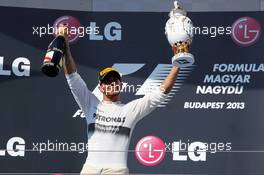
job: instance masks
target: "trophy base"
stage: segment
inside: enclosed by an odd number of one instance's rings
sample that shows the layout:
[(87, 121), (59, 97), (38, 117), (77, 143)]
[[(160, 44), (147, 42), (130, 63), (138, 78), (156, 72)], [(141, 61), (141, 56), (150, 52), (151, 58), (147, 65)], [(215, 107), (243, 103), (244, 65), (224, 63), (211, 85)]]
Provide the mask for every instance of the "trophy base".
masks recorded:
[(51, 62), (47, 62), (43, 64), (41, 68), (41, 70), (46, 76), (51, 77), (55, 77), (59, 74), (60, 70), (60, 66), (59, 65), (55, 65), (55, 64)]
[(180, 68), (187, 67), (188, 67), (194, 64), (194, 56), (190, 53), (182, 52), (184, 53), (179, 53), (173, 56), (172, 59), (172, 65)]

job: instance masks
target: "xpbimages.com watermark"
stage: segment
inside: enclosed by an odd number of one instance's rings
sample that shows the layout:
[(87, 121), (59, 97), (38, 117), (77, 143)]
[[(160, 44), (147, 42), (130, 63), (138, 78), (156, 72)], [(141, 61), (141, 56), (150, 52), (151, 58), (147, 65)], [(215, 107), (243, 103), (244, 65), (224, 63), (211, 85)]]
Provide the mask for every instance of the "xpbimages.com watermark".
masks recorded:
[(227, 35), (231, 35), (232, 33), (232, 27), (230, 26), (174, 26), (173, 30), (172, 30), (175, 34), (180, 35), (186, 35), (190, 36), (199, 35), (206, 35), (212, 38), (214, 38), (220, 36)]
[(212, 38), (214, 38), (220, 36), (227, 35), (231, 35), (232, 33), (232, 27), (230, 26), (194, 26), (196, 27), (191, 27), (191, 28), (187, 30), (187, 34), (198, 35), (207, 35)]
[(106, 95), (110, 95), (114, 93), (137, 93), (138, 91), (142, 91), (144, 94), (147, 93), (160, 90), (163, 91), (165, 91), (165, 88), (163, 84), (158, 85), (156, 84), (150, 84), (146, 85), (138, 84), (120, 83), (113, 82), (110, 84), (101, 84), (100, 87), (104, 92)]
[(49, 151), (56, 151), (61, 152), (59, 151), (72, 152), (77, 152), (81, 154), (88, 150), (88, 143), (80, 142), (63, 142), (56, 140), (54, 141), (48, 140), (45, 142), (33, 142), (32, 145), (32, 151), (36, 151), (40, 153), (41, 153)]
[[(95, 26), (94, 25), (90, 26), (85, 26), (87, 27), (81, 26), (76, 27), (74, 26), (68, 26), (66, 30), (69, 35), (70, 36), (75, 35), (81, 38), (85, 36), (85, 35), (89, 35), (93, 34), (96, 35), (100, 33), (99, 26)], [(47, 26), (34, 26), (32, 27), (33, 31), (32, 34), (37, 36), (42, 37), (46, 35), (54, 35), (57, 29), (57, 27), (55, 27), (49, 24), (45, 25)]]

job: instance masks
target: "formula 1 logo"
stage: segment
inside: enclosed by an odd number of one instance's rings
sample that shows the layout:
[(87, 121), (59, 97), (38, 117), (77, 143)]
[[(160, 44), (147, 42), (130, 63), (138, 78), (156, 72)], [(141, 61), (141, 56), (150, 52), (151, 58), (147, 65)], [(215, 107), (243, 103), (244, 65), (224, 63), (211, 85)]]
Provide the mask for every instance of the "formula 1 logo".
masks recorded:
[(135, 150), (135, 155), (138, 161), (142, 164), (146, 166), (154, 166), (158, 164), (163, 161), (164, 158), (166, 153), (165, 143), (159, 137), (153, 136), (147, 136), (143, 138), (137, 143)]
[(257, 41), (260, 36), (261, 30), (261, 26), (259, 22), (255, 19), (251, 17), (242, 17), (235, 21), (233, 25), (232, 26), (232, 35), (231, 35), (234, 42), (241, 46), (248, 46), (252, 45)]

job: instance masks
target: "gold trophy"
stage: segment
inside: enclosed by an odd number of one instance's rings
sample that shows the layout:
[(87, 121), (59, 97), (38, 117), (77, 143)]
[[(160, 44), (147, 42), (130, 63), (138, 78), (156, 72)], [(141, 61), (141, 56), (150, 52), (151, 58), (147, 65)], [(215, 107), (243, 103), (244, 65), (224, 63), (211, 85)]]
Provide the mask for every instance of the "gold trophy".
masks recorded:
[(174, 7), (175, 8), (170, 11), (169, 16), (170, 17), (166, 23), (165, 29), (165, 33), (168, 40), (168, 41), (172, 47), (174, 52), (174, 56), (172, 58), (172, 63), (174, 66), (181, 67), (186, 67), (190, 66), (194, 64), (194, 56), (190, 53), (189, 52), (193, 37), (193, 25), (191, 19), (186, 16), (186, 12), (179, 3), (178, 1), (174, 1)]

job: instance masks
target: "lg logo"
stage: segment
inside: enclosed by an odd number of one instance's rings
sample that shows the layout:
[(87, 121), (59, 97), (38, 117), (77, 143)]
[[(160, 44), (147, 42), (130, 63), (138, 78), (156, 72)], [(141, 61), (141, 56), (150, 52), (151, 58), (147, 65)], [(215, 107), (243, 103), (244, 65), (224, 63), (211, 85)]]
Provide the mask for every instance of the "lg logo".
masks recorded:
[(250, 17), (242, 17), (235, 21), (233, 25), (232, 26), (232, 35), (231, 35), (234, 42), (241, 46), (249, 46), (254, 44), (258, 39), (260, 37), (261, 29), (260, 23), (255, 19)]
[[(80, 21), (74, 17), (72, 16), (62, 16), (57, 19), (56, 20), (53, 25), (54, 28), (56, 28), (61, 24), (63, 24), (70, 28), (71, 27), (75, 27), (76, 29), (80, 27), (81, 27)], [(77, 32), (74, 34), (73, 34), (69, 32), (69, 34), (68, 38), (70, 43), (77, 41), (79, 37), (79, 33)], [(51, 32), (54, 33), (54, 31)]]
[(182, 148), (185, 146), (180, 142), (176, 142), (176, 141), (171, 144), (169, 142), (168, 144), (158, 137), (154, 136), (147, 136), (143, 138), (137, 143), (137, 144), (135, 148), (135, 156), (138, 161), (143, 165), (148, 166), (154, 166), (162, 162), (166, 154), (166, 152), (172, 152), (172, 157), (173, 161), (188, 161), (188, 157), (190, 161), (206, 161), (206, 144), (202, 142), (193, 142), (188, 144), (188, 148), (187, 148), (186, 144), (183, 152)]
[(181, 148), (182, 146), (183, 145), (179, 142), (173, 142), (172, 146), (173, 160), (176, 161), (187, 161), (189, 156), (189, 158), (190, 160), (195, 161), (206, 161), (206, 145), (202, 142), (193, 142), (189, 144), (188, 149), (187, 146), (183, 149)]
[(30, 62), (27, 58), (23, 57), (19, 57), (15, 59), (12, 63), (12, 67), (11, 70), (5, 69), (4, 68), (4, 57), (2, 56), (0, 56), (0, 75), (9, 76), (13, 73), (13, 75), (18, 76), (30, 76)]
[(6, 148), (4, 150), (0, 150), (0, 156), (6, 156), (6, 153), (9, 153), (7, 154), (13, 157), (18, 157), (16, 156), (24, 157), (25, 155), (25, 140), (23, 138), (19, 137), (13, 137), (9, 139), (6, 145)]
[(146, 166), (154, 166), (158, 164), (164, 159), (166, 152), (165, 143), (159, 138), (155, 136), (147, 136), (143, 138), (137, 143), (135, 150), (135, 155), (138, 161), (142, 164)]

